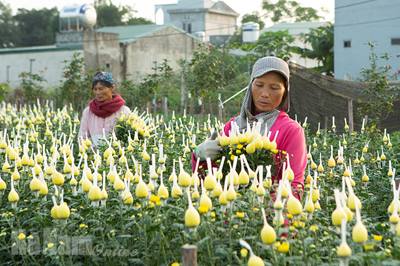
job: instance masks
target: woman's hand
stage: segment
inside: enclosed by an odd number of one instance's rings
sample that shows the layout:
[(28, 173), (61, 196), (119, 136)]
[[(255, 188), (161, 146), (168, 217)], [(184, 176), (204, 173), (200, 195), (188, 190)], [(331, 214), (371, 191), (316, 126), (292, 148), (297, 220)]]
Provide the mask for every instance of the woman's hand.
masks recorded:
[(218, 133), (214, 131), (211, 137), (207, 138), (206, 141), (197, 146), (195, 150), (195, 154), (196, 158), (200, 158), (201, 162), (202, 161), (206, 160), (206, 158), (210, 158), (212, 160), (216, 158), (219, 154), (222, 148), (220, 145), (220, 143), (219, 139), (216, 139), (218, 135)]

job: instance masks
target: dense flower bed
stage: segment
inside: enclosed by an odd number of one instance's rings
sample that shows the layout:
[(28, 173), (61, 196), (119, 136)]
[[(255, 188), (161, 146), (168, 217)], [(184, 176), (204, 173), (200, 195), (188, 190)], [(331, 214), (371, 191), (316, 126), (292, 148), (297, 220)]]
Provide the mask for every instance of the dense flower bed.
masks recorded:
[[(198, 265), (245, 265), (259, 262), (257, 255), (265, 265), (315, 265), (349, 263), (353, 265), (373, 265), (396, 262), (400, 257), (398, 215), (395, 206), (400, 207), (393, 198), (392, 182), (398, 162), (398, 138), (383, 134), (380, 139), (370, 140), (368, 130), (340, 135), (333, 130), (321, 130), (311, 136), (307, 124), (303, 124), (310, 147), (308, 154), (309, 164), (306, 174), (307, 184), (301, 202), (295, 200), (290, 191), (290, 170), (285, 171), (286, 183), (272, 184), (267, 166), (271, 164), (270, 158), (278, 152), (284, 155), (284, 151), (275, 151), (272, 136), (262, 136), (250, 131), (239, 141), (220, 137), (225, 146), (224, 158), (215, 163), (226, 165), (207, 175), (202, 186), (191, 172), (190, 156), (196, 146), (204, 140), (208, 130), (221, 131), (223, 124), (213, 119), (201, 122), (191, 117), (178, 117), (165, 122), (160, 115), (155, 119), (146, 113), (140, 114), (135, 111), (129, 117), (118, 117), (117, 132), (106, 139), (98, 150), (92, 149), (91, 140), (78, 140), (79, 120), (77, 114), (66, 106), (63, 110), (52, 110), (50, 106), (17, 109), (3, 103), (0, 113), (0, 122), (3, 126), (0, 145), (0, 157), (2, 169), (0, 182), (1, 244), (0, 262), (16, 264), (62, 265), (83, 264), (169, 265), (182, 262), (182, 245), (197, 245)], [(277, 191), (277, 201), (271, 199), (271, 191)]]

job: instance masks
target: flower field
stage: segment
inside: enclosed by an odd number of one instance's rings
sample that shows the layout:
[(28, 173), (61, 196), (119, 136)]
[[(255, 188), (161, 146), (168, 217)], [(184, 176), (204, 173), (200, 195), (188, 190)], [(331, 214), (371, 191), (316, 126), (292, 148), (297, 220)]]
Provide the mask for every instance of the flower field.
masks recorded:
[[(1, 133), (0, 150), (1, 171), (0, 194), (0, 263), (15, 265), (179, 265), (182, 261), (182, 246), (197, 245), (197, 265), (396, 265), (400, 259), (399, 191), (395, 186), (396, 168), (399, 164), (399, 134), (379, 133), (380, 138), (372, 138), (373, 128), (366, 127), (360, 132), (349, 133), (347, 127), (342, 135), (332, 129), (309, 132), (307, 123), (302, 124), (306, 134), (308, 150), (308, 164), (305, 175), (305, 189), (297, 192), (303, 194), (301, 202), (291, 195), (290, 167), (284, 151), (277, 151), (273, 136), (262, 136), (255, 130), (229, 137), (223, 136), (219, 139), (225, 147), (213, 173), (204, 172), (202, 168), (192, 175), (191, 156), (196, 146), (205, 140), (208, 130), (222, 131), (223, 124), (212, 117), (198, 123), (197, 118), (174, 116), (166, 122), (160, 115), (155, 119), (146, 113), (141, 114), (135, 111), (127, 117), (119, 117), (115, 133), (102, 141), (102, 147), (93, 150), (91, 140), (78, 140), (79, 116), (72, 108), (65, 106), (63, 110), (53, 110), (49, 105), (17, 109), (10, 105), (2, 104), (0, 112)], [(270, 168), (271, 156), (281, 156), (285, 182), (272, 183)], [(204, 182), (198, 184), (199, 173), (205, 176)]]

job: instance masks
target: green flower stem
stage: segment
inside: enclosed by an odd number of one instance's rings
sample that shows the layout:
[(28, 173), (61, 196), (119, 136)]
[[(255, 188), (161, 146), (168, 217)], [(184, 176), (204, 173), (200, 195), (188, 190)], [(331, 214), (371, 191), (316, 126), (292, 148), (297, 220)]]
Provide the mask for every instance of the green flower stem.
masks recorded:
[[(123, 219), (123, 198), (118, 195), (119, 199), (119, 208), (120, 220), (121, 228), (123, 227), (123, 223), (122, 225)], [(143, 209), (143, 204), (142, 207)]]
[(232, 264), (233, 245), (232, 240), (232, 233), (233, 213), (233, 202), (232, 200), (230, 208), (229, 223), (229, 245), (230, 249), (229, 256), (229, 263)]
[[(253, 222), (255, 217), (254, 218), (254, 213), (255, 197), (256, 193), (252, 191), (250, 193), (250, 205), (249, 203), (250, 209), (249, 208), (248, 212), (251, 217), (250, 218), (251, 223)], [(253, 224), (252, 225), (253, 227)]]
[(18, 204), (17, 203), (16, 212), (15, 214), (14, 214), (16, 218), (18, 229), (19, 231), (21, 228), (20, 221), (19, 217), (20, 219), (19, 215), (20, 209)]
[[(9, 248), (9, 245), (5, 242), (5, 238), (2, 238), (2, 243), (3, 241), (4, 245), (2, 245), (7, 251), (8, 254), (11, 254), (11, 252)], [(10, 256), (12, 260), (14, 265), (17, 265), (17, 261), (16, 263), (14, 256), (10, 255), (12, 256)]]
[(302, 240), (303, 251), (304, 261), (306, 262), (305, 265), (308, 265), (308, 257), (306, 251), (307, 248), (305, 242), (306, 235), (305, 234), (302, 230), (301, 226), (298, 231), (299, 231), (299, 235)]
[(328, 251), (329, 261), (329, 265), (333, 264), (332, 263), (332, 258), (331, 254), (332, 256), (331, 252), (332, 254), (331, 249), (331, 240), (329, 237), (328, 242)]
[(147, 265), (149, 265), (149, 257), (148, 250), (149, 252), (148, 245), (147, 233), (146, 222), (146, 213), (144, 209), (145, 205), (145, 200), (143, 200), (141, 201), (142, 219), (142, 225), (144, 237), (145, 249), (145, 254), (146, 260), (145, 258), (146, 264)]
[[(62, 255), (60, 256), (62, 265), (65, 266), (64, 255)], [(38, 265), (40, 265), (39, 263)]]
[[(165, 253), (164, 248), (162, 244), (162, 240), (159, 244), (159, 250), (157, 258), (157, 265), (160, 265), (161, 252), (163, 252), (163, 255), (165, 263), (168, 263), (165, 257)], [(156, 212), (155, 217), (159, 217), (160, 209), (161, 209), (160, 207), (156, 207)], [(160, 225), (160, 233), (162, 230), (162, 222)], [(157, 206), (156, 203), (155, 206)]]
[(176, 260), (177, 262), (176, 258), (173, 253), (170, 247), (166, 237), (165, 236), (163, 231), (162, 233), (162, 239), (164, 240), (167, 247), (167, 248), (171, 254), (171, 256), (175, 262)]
[(367, 200), (368, 204), (367, 208), (368, 212), (368, 216), (372, 215), (370, 213), (370, 212), (372, 208), (370, 207), (372, 206), (371, 199), (372, 197), (369, 196), (368, 183), (369, 182), (364, 182), (366, 183), (365, 185), (367, 197), (368, 201)]
[[(207, 250), (210, 262), (212, 266), (214, 265), (213, 260), (213, 259), (210, 246), (212, 245), (212, 234), (210, 234), (209, 239), (207, 241)], [(208, 237), (208, 232), (212, 230), (210, 224), (210, 220), (207, 214), (206, 216), (205, 214), (206, 218), (206, 229), (205, 233), (207, 235), (204, 237)]]
[(240, 266), (243, 266), (247, 265), (244, 261), (244, 259), (240, 259), (237, 255), (236, 252), (234, 255), (235, 259), (239, 262)]
[[(164, 244), (163, 246), (163, 241), (160, 241), (160, 250), (162, 250), (162, 255), (164, 259), (164, 261), (167, 265), (168, 264), (168, 260), (167, 259)], [(162, 226), (160, 226), (160, 238), (165, 239), (165, 237), (163, 237)]]
[(274, 265), (278, 266), (276, 265), (278, 265), (278, 261), (276, 252), (274, 248), (275, 248), (274, 245), (275, 244), (271, 244), (270, 246), (274, 261)]
[(275, 229), (277, 237), (280, 237), (279, 231), (280, 229), (280, 218), (281, 218), (279, 214), (276, 216), (278, 216), (278, 220), (276, 222)]

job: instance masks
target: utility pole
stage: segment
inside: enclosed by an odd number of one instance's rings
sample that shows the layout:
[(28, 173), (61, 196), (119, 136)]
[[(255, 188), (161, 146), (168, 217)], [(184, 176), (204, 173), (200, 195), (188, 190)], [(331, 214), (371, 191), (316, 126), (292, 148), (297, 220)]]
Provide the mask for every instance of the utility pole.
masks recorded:
[[(154, 90), (153, 108), (154, 110), (153, 109), (154, 119), (154, 123), (156, 123), (156, 112), (157, 114), (156, 109), (157, 104), (156, 99), (156, 87)], [(157, 75), (157, 61), (153, 61), (153, 62), (155, 66), (154, 68), (155, 72), (155, 79)]]
[(7, 83), (11, 82), (9, 80), (9, 70), (11, 66), (9, 65), (7, 65)]
[[(223, 84), (225, 76), (224, 69), (225, 71), (225, 60), (226, 48), (226, 44), (228, 43), (232, 36), (231, 36), (224, 40), (223, 47), (222, 65), (221, 80), (222, 80), (221, 89), (223, 86)], [(223, 114), (224, 110), (223, 105), (219, 104), (218, 113), (219, 120), (223, 121), (222, 120), (224, 116)], [(222, 103), (221, 94), (222, 93), (219, 93), (218, 98), (219, 103)]]
[(187, 60), (187, 37), (188, 27), (187, 22), (191, 21), (190, 20), (190, 18), (188, 15), (184, 15), (184, 20), (183, 18), (182, 23), (185, 23), (185, 58), (184, 69), (184, 73), (181, 80), (181, 106), (182, 116), (183, 114), (183, 110), (185, 107), (185, 100), (184, 93), (186, 89), (185, 78), (186, 78)]
[(250, 82), (251, 77), (250, 68), (250, 61), (248, 58), (248, 65), (247, 63), (248, 73), (248, 79)]
[[(96, 67), (98, 67), (100, 63), (99, 52), (98, 43), (97, 26), (97, 21), (96, 24), (94, 26), (94, 34), (96, 50)], [(94, 9), (95, 7), (96, 12), (98, 12), (98, 5), (100, 5), (100, 1), (97, 1), (95, 0), (94, 5)]]
[(30, 61), (30, 75), (32, 72), (32, 62), (36, 60), (33, 58), (31, 58)]

